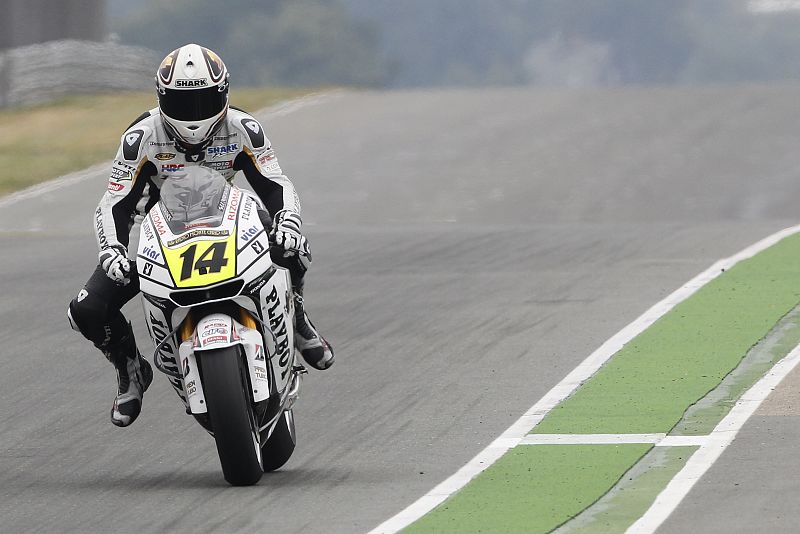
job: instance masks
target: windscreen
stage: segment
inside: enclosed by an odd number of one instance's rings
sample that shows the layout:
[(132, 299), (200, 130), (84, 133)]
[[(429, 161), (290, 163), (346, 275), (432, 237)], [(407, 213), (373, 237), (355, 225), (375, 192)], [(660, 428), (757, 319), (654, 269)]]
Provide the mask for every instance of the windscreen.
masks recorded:
[(181, 233), (192, 228), (218, 226), (222, 221), (225, 203), (230, 191), (230, 186), (222, 175), (215, 171), (206, 167), (195, 166), (187, 168), (184, 173), (177, 173), (166, 180), (160, 191), (160, 201), (172, 233)]

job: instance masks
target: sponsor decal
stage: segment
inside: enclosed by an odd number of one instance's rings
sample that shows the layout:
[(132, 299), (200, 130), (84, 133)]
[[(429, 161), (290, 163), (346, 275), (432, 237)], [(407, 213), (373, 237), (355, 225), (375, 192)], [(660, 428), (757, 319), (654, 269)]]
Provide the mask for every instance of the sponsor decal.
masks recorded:
[(103, 222), (103, 214), (102, 210), (99, 205), (95, 213), (95, 221), (96, 233), (100, 250), (109, 247), (107, 236), (105, 234)]
[(175, 145), (174, 141), (168, 141), (166, 142), (151, 142), (150, 141), (149, 146), (161, 147), (165, 147), (170, 146), (170, 147), (175, 146)]
[(88, 291), (85, 289), (81, 289), (77, 297), (77, 301), (80, 302), (85, 299), (88, 295)]
[(243, 204), (242, 211), (242, 217), (246, 219), (250, 218), (252, 208), (255, 202), (252, 198), (246, 197), (245, 203)]
[(254, 370), (257, 378), (263, 380), (267, 380), (266, 368), (259, 366), (254, 366)]
[(196, 393), (196, 384), (195, 380), (191, 380), (186, 384), (186, 388), (187, 396), (191, 396)]
[(240, 190), (234, 190), (230, 197), (229, 201), (228, 206), (227, 220), (235, 220), (238, 207), (240, 203), (241, 195)]
[(233, 161), (229, 160), (225, 160), (221, 161), (216, 161), (204, 162), (203, 165), (207, 167), (218, 171), (231, 169), (233, 166)]
[(148, 245), (142, 250), (142, 254), (146, 257), (152, 260), (159, 260), (161, 257), (160, 252)]
[(256, 354), (254, 359), (257, 361), (265, 361), (265, 355), (264, 350), (262, 345), (256, 345)]
[(119, 182), (124, 181), (128, 181), (132, 180), (132, 175), (131, 171), (114, 166), (111, 171), (110, 179)]
[(158, 211), (151, 211), (150, 217), (154, 227), (160, 236), (164, 236), (166, 232), (165, 223), (158, 212)]
[(244, 126), (255, 134), (258, 134), (260, 131), (260, 126), (257, 121), (253, 120), (249, 120), (249, 121), (244, 122)]
[(238, 137), (238, 132), (232, 132), (228, 134), (223, 136), (214, 136), (213, 139), (215, 141), (226, 141), (231, 138), (236, 137)]
[(214, 335), (223, 335), (228, 336), (228, 329), (225, 327), (215, 327), (213, 328), (205, 328), (202, 333), (201, 337), (205, 338)]
[(171, 247), (182, 243), (195, 237), (201, 236), (220, 237), (224, 237), (229, 235), (229, 230), (195, 229), (167, 242), (167, 246)]
[(205, 87), (208, 86), (208, 80), (204, 78), (195, 80), (187, 79), (176, 79), (175, 83), (175, 87), (186, 88)]
[(240, 235), (240, 239), (243, 243), (247, 243), (251, 238), (259, 233), (257, 226), (255, 225), (243, 231)]
[(189, 359), (188, 358), (184, 358), (182, 363), (184, 364), (182, 365), (183, 371), (183, 376), (185, 377), (189, 375), (190, 369)]
[(183, 171), (185, 166), (184, 164), (162, 164), (161, 169), (162, 173), (171, 173), (176, 172)]
[(266, 301), (267, 309), (270, 327), (277, 339), (276, 352), (281, 370), (281, 376), (284, 380), (288, 372), (289, 352), (289, 343), (284, 313), (279, 309), (280, 301), (276, 288), (274, 286), (268, 296), (267, 294)]
[(161, 161), (164, 161), (172, 159), (177, 155), (175, 153), (165, 152), (160, 152), (155, 155), (155, 158)]
[(217, 343), (223, 342), (227, 342), (228, 340), (228, 335), (222, 336), (216, 335), (218, 336), (213, 336), (203, 340), (203, 345), (207, 345)]
[(124, 189), (124, 185), (120, 183), (113, 182), (109, 182), (108, 187), (108, 191), (114, 192), (118, 192)]
[(259, 163), (263, 164), (267, 164), (276, 158), (274, 151), (271, 147), (263, 154), (258, 159)]
[(137, 131), (132, 132), (132, 133), (125, 136), (125, 140), (126, 144), (130, 146), (134, 146), (141, 136), (141, 132)]
[(259, 149), (265, 146), (265, 138), (263, 130), (257, 121), (251, 118), (245, 118), (241, 120), (241, 124), (250, 138), (251, 144), (253, 148)]
[(121, 168), (125, 170), (131, 171), (131, 172), (135, 170), (135, 167), (120, 160), (116, 160), (113, 162), (113, 166)]
[(160, 345), (160, 352), (161, 351), (164, 363), (172, 367), (177, 371), (178, 367), (177, 363), (174, 357), (173, 341), (171, 340), (161, 345), (165, 341), (169, 333), (169, 330), (164, 322), (160, 321), (154, 316), (152, 311), (149, 311), (150, 327), (152, 331), (152, 336), (156, 345)]
[(130, 161), (136, 161), (138, 156), (141, 141), (145, 130), (139, 129), (128, 132), (124, 136), (122, 150), (124, 159)]
[(144, 234), (147, 241), (151, 241), (154, 239), (154, 235), (152, 231), (151, 227), (149, 223), (145, 222), (145, 223), (141, 225), (141, 229)]
[(210, 156), (217, 158), (225, 155), (237, 152), (240, 150), (238, 143), (230, 143), (230, 144), (219, 146), (210, 146), (206, 149), (206, 153)]

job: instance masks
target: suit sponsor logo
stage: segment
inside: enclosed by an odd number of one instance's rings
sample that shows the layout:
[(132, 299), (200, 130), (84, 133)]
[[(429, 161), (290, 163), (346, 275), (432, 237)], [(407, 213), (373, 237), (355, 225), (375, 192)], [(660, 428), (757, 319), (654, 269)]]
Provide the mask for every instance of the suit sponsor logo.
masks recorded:
[(109, 182), (108, 187), (108, 191), (114, 192), (118, 192), (124, 189), (124, 185), (120, 183), (114, 182)]
[(182, 79), (175, 79), (175, 87), (187, 88), (204, 87), (208, 86), (208, 79), (198, 79), (194, 80)]
[(214, 157), (220, 157), (224, 155), (234, 153), (239, 151), (239, 143), (231, 143), (231, 144), (219, 146), (211, 146), (206, 149), (207, 155)]
[(220, 161), (216, 161), (204, 162), (203, 165), (209, 168), (216, 170), (227, 170), (233, 168), (233, 161), (229, 160), (224, 160)]
[(117, 166), (113, 166), (111, 172), (110, 179), (117, 182), (128, 181), (132, 180), (132, 175), (131, 171), (121, 168)]
[(149, 146), (164, 147), (171, 146), (175, 146), (174, 141), (160, 142), (151, 141), (150, 143), (149, 141)]
[(162, 164), (161, 169), (162, 173), (169, 173), (178, 172), (184, 170), (184, 164)]
[(174, 158), (177, 155), (174, 153), (164, 152), (160, 152), (155, 155), (155, 158), (161, 161), (169, 160)]

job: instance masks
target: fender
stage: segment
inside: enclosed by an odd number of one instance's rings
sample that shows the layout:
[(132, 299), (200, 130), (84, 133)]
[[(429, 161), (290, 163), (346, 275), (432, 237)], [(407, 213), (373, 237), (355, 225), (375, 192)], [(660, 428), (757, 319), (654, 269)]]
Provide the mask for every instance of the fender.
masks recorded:
[(180, 344), (179, 353), (185, 393), (191, 414), (207, 413), (207, 409), (201, 380), (197, 365), (196, 355), (206, 351), (238, 345), (242, 346), (247, 359), (253, 398), (255, 402), (266, 400), (270, 397), (270, 383), (266, 365), (265, 351), (261, 335), (258, 331), (244, 326), (226, 314), (216, 313), (207, 316), (199, 321), (192, 337)]

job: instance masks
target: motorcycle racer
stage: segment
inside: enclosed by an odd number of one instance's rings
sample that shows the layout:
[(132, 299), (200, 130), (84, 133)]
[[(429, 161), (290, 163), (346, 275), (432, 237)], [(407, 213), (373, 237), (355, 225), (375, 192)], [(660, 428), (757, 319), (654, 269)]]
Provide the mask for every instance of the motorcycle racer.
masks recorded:
[(274, 151), (259, 122), (250, 115), (228, 104), (228, 71), (220, 57), (212, 51), (196, 44), (186, 44), (164, 57), (156, 75), (158, 107), (144, 113), (125, 131), (112, 166), (108, 187), (95, 212), (95, 229), (99, 252), (99, 264), (84, 287), (70, 303), (68, 309), (70, 324), (100, 349), (117, 370), (118, 390), (111, 411), (112, 424), (128, 427), (140, 413), (143, 394), (152, 381), (152, 368), (137, 350), (132, 328), (121, 312), (121, 307), (139, 293), (138, 280), (128, 258), (129, 236), (136, 216), (147, 212), (158, 200), (161, 184), (189, 166), (206, 166), (217, 171), (230, 181), (240, 170), (272, 219), (274, 240), (281, 250), (273, 256), (273, 262), (290, 270), (295, 308), (295, 344), (308, 364), (320, 370), (329, 368), (335, 360), (331, 346), (316, 330), (304, 309), (303, 289), (305, 273), (311, 260), (307, 238), (303, 235), (300, 202), (292, 182), (283, 174)]

